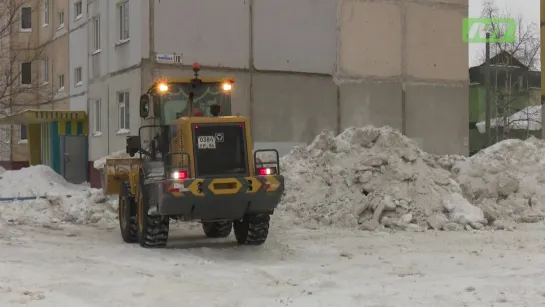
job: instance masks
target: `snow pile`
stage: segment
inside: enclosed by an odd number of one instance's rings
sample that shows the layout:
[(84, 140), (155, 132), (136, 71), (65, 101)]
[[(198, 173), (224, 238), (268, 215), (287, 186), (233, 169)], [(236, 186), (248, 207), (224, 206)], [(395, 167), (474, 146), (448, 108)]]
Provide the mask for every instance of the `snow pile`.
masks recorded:
[(430, 166), (435, 167), (439, 167), (444, 169), (450, 172), (455, 164), (459, 162), (467, 161), (467, 157), (458, 155), (436, 155), (428, 154), (424, 156), (424, 159)]
[(457, 162), (452, 170), (454, 178), (459, 182), (466, 197), (483, 210), (490, 221), (496, 220), (511, 222), (538, 222), (545, 216), (545, 142), (535, 138), (531, 138), (525, 141), (512, 139), (503, 141), (483, 150), (465, 161)]
[(39, 224), (55, 222), (91, 223), (92, 224), (111, 225), (116, 222), (117, 202), (109, 199), (102, 195), (102, 191), (97, 189), (91, 189), (83, 185), (77, 185), (69, 183), (61, 176), (47, 166), (39, 165), (15, 171), (7, 171), (0, 176), (0, 197), (4, 198), (15, 197), (37, 197), (33, 199), (8, 201), (0, 202), (0, 220), (24, 224)]
[(72, 184), (66, 181), (61, 175), (57, 173), (49, 167), (44, 165), (38, 165), (13, 171), (6, 171), (0, 175), (0, 197), (20, 197), (52, 195), (64, 195), (74, 193), (72, 192), (81, 193), (87, 189), (85, 186)]
[(363, 127), (365, 128), (349, 128), (335, 138), (334, 132), (324, 131), (307, 147), (297, 147), (289, 154), (281, 159), (283, 172), (286, 179), (286, 192), (280, 208), (289, 213), (294, 213), (298, 220), (307, 224), (322, 224), (371, 230), (383, 226), (399, 229), (421, 230), (430, 228), (455, 230), (462, 227), (481, 228), (487, 222), (482, 211), (468, 202), (462, 195), (462, 190), (456, 181), (450, 178), (450, 173), (446, 168), (455, 163), (453, 157), (435, 158), (420, 150), (417, 144), (392, 128)]
[(122, 150), (113, 153), (107, 156), (105, 156), (95, 161), (94, 160), (93, 167), (98, 170), (99, 170), (104, 168), (107, 159), (116, 158), (128, 158), (130, 157), (128, 153), (126, 153), (126, 150)]
[(0, 166), (0, 175), (6, 172), (6, 169), (4, 167)]

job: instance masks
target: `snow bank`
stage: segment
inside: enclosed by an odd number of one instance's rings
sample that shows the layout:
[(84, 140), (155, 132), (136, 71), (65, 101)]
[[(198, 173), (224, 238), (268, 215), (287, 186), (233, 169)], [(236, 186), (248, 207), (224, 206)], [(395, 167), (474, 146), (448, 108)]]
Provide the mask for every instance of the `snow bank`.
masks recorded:
[(11, 197), (37, 197), (36, 199), (0, 202), (0, 220), (24, 224), (40, 224), (54, 222), (71, 222), (76, 223), (110, 225), (116, 223), (116, 216), (117, 204), (116, 200), (110, 200), (102, 195), (102, 191), (97, 189), (91, 189), (83, 185), (76, 185), (68, 182), (48, 166), (38, 165), (15, 171), (7, 171), (0, 175), (0, 197), (6, 198)]
[(417, 144), (392, 128), (363, 127), (365, 128), (349, 128), (335, 138), (334, 132), (322, 131), (308, 147), (297, 147), (289, 154), (281, 159), (282, 167), (286, 181), (286, 192), (280, 208), (286, 212), (294, 214), (300, 222), (310, 224), (322, 224), (371, 230), (383, 226), (399, 229), (421, 230), (430, 228), (443, 229), (456, 229), (460, 227), (480, 228), (487, 222), (482, 211), (468, 202), (462, 195), (463, 192), (457, 182), (450, 178), (450, 173), (447, 169), (463, 158), (453, 156), (439, 157), (429, 155), (419, 149)]
[(466, 198), (481, 208), (490, 220), (503, 220), (513, 222), (537, 222), (545, 216), (545, 142), (535, 138), (531, 138), (525, 141), (519, 140), (505, 140), (492, 146), (465, 160), (455, 164), (452, 171), (455, 179), (459, 182)]
[(64, 195), (74, 193), (81, 193), (87, 189), (85, 186), (68, 183), (64, 178), (49, 167), (44, 165), (39, 165), (12, 171), (6, 171), (0, 175), (0, 197), (23, 197), (32, 196), (57, 195)]
[(93, 166), (94, 168), (99, 170), (104, 168), (107, 159), (114, 158), (128, 158), (130, 157), (128, 153), (126, 153), (126, 150), (122, 150), (113, 153), (107, 156), (105, 156), (95, 161), (94, 160)]

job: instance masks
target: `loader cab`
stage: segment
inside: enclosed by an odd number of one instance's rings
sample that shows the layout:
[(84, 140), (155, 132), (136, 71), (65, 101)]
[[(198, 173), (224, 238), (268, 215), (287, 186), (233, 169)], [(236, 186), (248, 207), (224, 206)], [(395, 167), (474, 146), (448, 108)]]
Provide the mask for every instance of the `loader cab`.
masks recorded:
[[(169, 125), (180, 117), (197, 116), (211, 117), (215, 106), (219, 106), (221, 110), (221, 116), (226, 116), (231, 115), (231, 99), (232, 79), (215, 79), (202, 80), (189, 79), (185, 80), (180, 80), (162, 81), (155, 83), (148, 93), (142, 96), (140, 100), (140, 114), (142, 118), (154, 118), (155, 123), (161, 125)], [(190, 95), (194, 97), (190, 103)]]

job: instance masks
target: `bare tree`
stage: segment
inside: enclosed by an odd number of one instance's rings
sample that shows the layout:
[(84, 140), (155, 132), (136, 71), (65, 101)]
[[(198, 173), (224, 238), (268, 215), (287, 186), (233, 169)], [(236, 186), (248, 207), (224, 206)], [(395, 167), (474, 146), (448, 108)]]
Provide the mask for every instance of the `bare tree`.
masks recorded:
[[(535, 127), (536, 121), (541, 121), (541, 112), (539, 108), (531, 107), (540, 101), (532, 100), (531, 89), (534, 85), (532, 81), (539, 77), (538, 68), (540, 64), (540, 45), (539, 28), (536, 23), (528, 23), (520, 16), (513, 18), (508, 10), (501, 11), (492, 1), (488, 0), (485, 4), (480, 17), (494, 19), (512, 18), (516, 21), (515, 42), (490, 42), (492, 79), (491, 89), (494, 109), (493, 119), (491, 125), (496, 128), (496, 141), (503, 140), (511, 130), (527, 131), (525, 137), (529, 136), (531, 130)], [(507, 29), (493, 20), (489, 32), (496, 33), (496, 37), (503, 37)], [(481, 57), (483, 64), (486, 59), (484, 53)]]
[[(53, 103), (55, 92), (52, 83), (46, 83), (38, 68), (42, 66), (44, 46), (40, 45), (38, 26), (34, 17), (40, 12), (39, 0), (0, 0), (0, 118), (25, 109), (39, 108), (41, 105)], [(0, 160), (11, 160), (11, 146), (19, 141), (12, 132), (17, 127), (3, 124), (0, 128)], [(31, 31), (24, 29), (31, 27)], [(23, 16), (23, 7), (26, 12)]]

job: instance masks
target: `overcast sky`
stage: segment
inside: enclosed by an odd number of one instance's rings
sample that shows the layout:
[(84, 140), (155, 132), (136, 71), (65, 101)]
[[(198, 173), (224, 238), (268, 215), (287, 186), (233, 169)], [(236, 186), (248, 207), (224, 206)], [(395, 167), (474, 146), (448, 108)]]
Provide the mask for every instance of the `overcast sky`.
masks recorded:
[[(539, 26), (540, 20), (540, 0), (494, 0), (497, 7), (501, 10), (508, 10), (514, 17), (521, 15), (527, 23), (534, 22)], [(478, 65), (478, 56), (484, 51), (484, 43), (470, 43), (469, 48), (470, 66)], [(469, 0), (469, 17), (479, 17), (483, 8), (483, 4), (486, 0)]]

